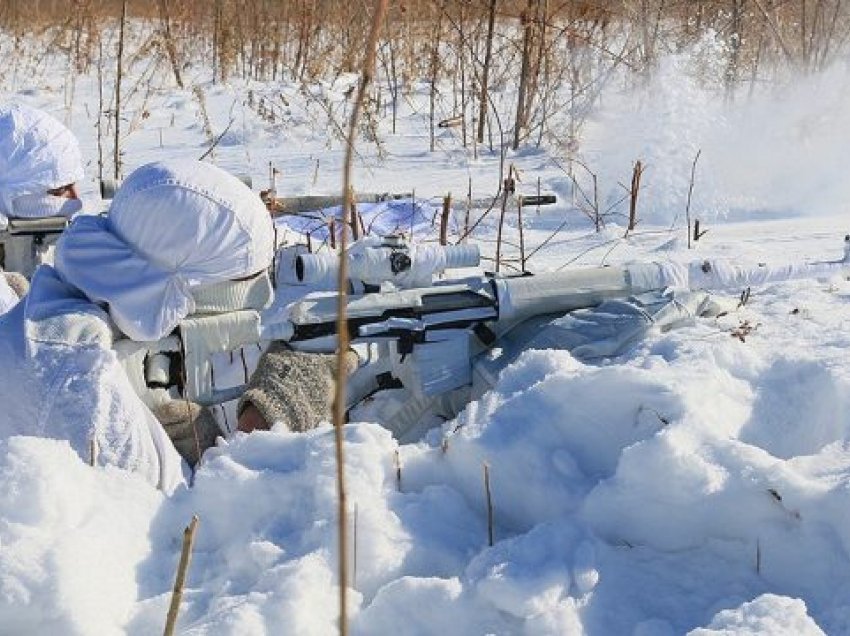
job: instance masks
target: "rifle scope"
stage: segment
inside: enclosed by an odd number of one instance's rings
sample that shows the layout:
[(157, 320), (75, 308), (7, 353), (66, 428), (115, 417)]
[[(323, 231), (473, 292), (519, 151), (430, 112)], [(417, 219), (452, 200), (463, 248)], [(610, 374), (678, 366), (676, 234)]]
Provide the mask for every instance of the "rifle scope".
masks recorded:
[[(435, 246), (408, 246), (402, 243), (381, 243), (365, 246), (354, 244), (348, 253), (350, 278), (371, 285), (379, 285), (385, 282), (391, 282), (402, 288), (431, 285), (433, 276), (447, 269), (477, 267), (481, 261), (479, 251), (476, 245)], [(299, 282), (310, 284), (325, 280), (330, 276), (335, 276), (338, 269), (338, 256), (333, 253), (311, 254), (299, 254), (295, 260), (295, 273)]]

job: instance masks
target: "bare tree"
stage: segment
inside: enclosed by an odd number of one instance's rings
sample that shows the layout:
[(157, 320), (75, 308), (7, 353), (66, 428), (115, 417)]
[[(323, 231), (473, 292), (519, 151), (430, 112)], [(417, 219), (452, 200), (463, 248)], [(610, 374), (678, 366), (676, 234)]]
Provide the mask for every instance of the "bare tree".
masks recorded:
[(482, 71), (482, 78), (481, 80), (477, 139), (478, 144), (483, 143), (484, 139), (484, 132), (488, 101), (488, 83), (490, 70), (492, 59), (492, 50), (497, 0), (490, 0), (488, 16), (488, 26), (485, 49), (485, 56)]
[(115, 123), (114, 140), (114, 177), (116, 181), (120, 178), (121, 170), (120, 141), (121, 90), (122, 72), (126, 19), (127, 0), (122, 0), (122, 7), (119, 34), (117, 60), (117, 69), (115, 95), (115, 106), (114, 119)]
[(436, 32), (432, 45), (429, 74), (430, 78), (429, 105), (429, 117), (430, 151), (434, 153), (436, 140), (435, 136), (436, 120), (436, 116), (435, 112), (436, 108), (437, 84), (439, 79), (441, 34), (444, 3), (441, 2), (438, 13)]
[(168, 4), (168, 0), (159, 0), (159, 8), (163, 31), (164, 43), (176, 82), (179, 88), (183, 89), (184, 85), (180, 71), (180, 66), (178, 62), (175, 42), (171, 30)]
[(528, 3), (520, 18), (523, 26), (523, 42), (522, 53), (514, 131), (513, 150), (518, 149), (523, 129), (525, 125), (527, 92), (529, 83), (529, 76), (531, 68), (530, 57), (531, 57), (534, 23), (531, 16), (535, 0), (528, 0)]

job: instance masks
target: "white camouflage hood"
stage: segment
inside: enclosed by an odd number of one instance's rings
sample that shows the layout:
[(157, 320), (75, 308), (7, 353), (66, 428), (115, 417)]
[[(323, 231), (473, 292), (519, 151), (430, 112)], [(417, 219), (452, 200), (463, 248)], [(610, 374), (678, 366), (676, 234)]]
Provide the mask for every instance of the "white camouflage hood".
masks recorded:
[(55, 267), (61, 276), (96, 302), (105, 302), (118, 327), (134, 341), (155, 341), (171, 332), (183, 318), (196, 311), (192, 291), (204, 286), (257, 274), (270, 266), (273, 253), (273, 231), (270, 217), (259, 197), (232, 175), (210, 164), (191, 160), (175, 160), (142, 166), (130, 175), (118, 192), (106, 217), (78, 216), (57, 244)]
[[(38, 206), (32, 206), (33, 198), (46, 196), (46, 191), (82, 180), (84, 176), (81, 152), (76, 137), (60, 122), (45, 112), (20, 104), (0, 107), (0, 224), (4, 225), (8, 216), (45, 216), (63, 213), (50, 211), (49, 207), (42, 213), (38, 213)], [(22, 213), (17, 213), (15, 199), (31, 203), (22, 208)], [(67, 202), (59, 201), (64, 206)], [(78, 205), (72, 207), (78, 209)]]

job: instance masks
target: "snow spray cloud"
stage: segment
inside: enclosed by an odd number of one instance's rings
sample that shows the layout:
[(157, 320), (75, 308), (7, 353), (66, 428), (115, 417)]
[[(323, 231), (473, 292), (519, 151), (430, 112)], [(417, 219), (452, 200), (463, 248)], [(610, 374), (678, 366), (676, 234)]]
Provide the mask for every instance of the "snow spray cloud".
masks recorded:
[[(584, 151), (587, 165), (598, 174), (601, 194), (608, 205), (624, 196), (634, 161), (640, 159), (645, 167), (639, 203), (639, 219), (658, 224), (684, 223), (691, 170), (696, 154), (700, 152), (691, 204), (692, 216), (714, 221), (785, 216), (840, 214), (850, 205), (850, 182), (845, 161), (850, 143), (850, 66), (846, 60), (814, 75), (788, 77), (751, 88), (748, 82), (739, 88), (733, 100), (727, 99), (722, 82), (727, 58), (724, 47), (711, 37), (687, 52), (666, 56), (646, 86), (626, 92), (609, 91), (603, 98), (603, 105), (586, 130)], [(617, 211), (625, 213), (627, 203), (621, 203)]]

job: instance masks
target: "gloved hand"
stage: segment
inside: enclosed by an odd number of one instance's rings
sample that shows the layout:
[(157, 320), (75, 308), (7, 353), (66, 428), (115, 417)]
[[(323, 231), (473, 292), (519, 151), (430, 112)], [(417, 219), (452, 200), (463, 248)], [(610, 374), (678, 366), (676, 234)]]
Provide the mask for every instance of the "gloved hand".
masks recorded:
[(209, 409), (187, 400), (170, 400), (152, 410), (181, 456), (193, 467), (197, 464), (200, 458), (207, 449), (215, 445), (215, 438), (223, 434)]
[[(291, 351), (284, 343), (274, 342), (263, 355), (239, 403), (239, 430), (246, 432), (268, 429), (273, 423), (282, 423), (292, 431), (301, 432), (314, 428), (323, 421), (329, 420), (331, 415), (336, 369), (336, 355), (310, 353)], [(346, 355), (346, 377), (357, 368), (358, 360), (355, 352), (349, 351)]]

